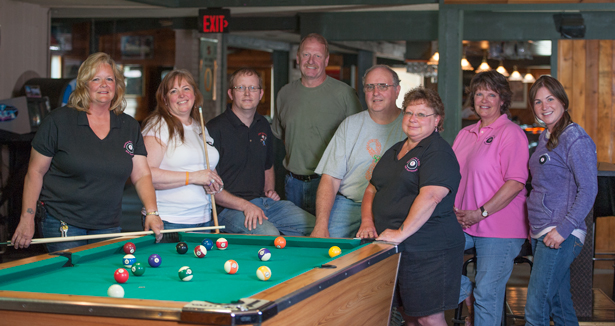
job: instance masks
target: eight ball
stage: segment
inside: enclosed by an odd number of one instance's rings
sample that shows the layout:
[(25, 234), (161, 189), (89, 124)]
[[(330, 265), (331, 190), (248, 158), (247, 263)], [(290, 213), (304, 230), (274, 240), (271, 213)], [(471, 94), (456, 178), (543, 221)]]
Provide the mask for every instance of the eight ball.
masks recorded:
[(176, 245), (176, 249), (179, 254), (184, 254), (188, 251), (188, 247), (186, 243), (184, 242), (180, 242)]

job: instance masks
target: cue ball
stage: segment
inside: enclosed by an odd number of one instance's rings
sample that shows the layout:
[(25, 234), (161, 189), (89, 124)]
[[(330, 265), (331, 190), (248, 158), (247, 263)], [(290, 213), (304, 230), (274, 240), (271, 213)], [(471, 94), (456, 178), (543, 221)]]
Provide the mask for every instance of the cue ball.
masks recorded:
[(185, 254), (188, 250), (188, 245), (184, 242), (180, 242), (176, 245), (176, 249), (179, 254)]
[(258, 252), (258, 258), (262, 261), (268, 261), (271, 257), (271, 253), (268, 249), (264, 248), (261, 248)]
[(123, 265), (127, 268), (131, 268), (132, 265), (136, 263), (136, 258), (135, 256), (131, 254), (128, 254), (123, 257)]
[(329, 250), (329, 256), (332, 258), (337, 256), (341, 254), (341, 249), (337, 246), (332, 246)]
[(262, 266), (257, 269), (256, 274), (259, 279), (263, 281), (269, 280), (271, 276), (271, 270), (266, 266)]
[(279, 236), (274, 240), (274, 244), (276, 248), (281, 249), (285, 247), (286, 245), (286, 241), (284, 237), (280, 236)]
[(124, 252), (127, 254), (134, 254), (136, 250), (136, 247), (134, 243), (130, 242), (127, 242), (123, 247)]
[(232, 260), (229, 260), (225, 262), (224, 268), (227, 274), (234, 274), (236, 273), (238, 269), (238, 265), (236, 261)]
[(207, 238), (205, 238), (202, 242), (201, 244), (205, 247), (208, 251), (212, 249), (214, 245), (214, 243), (211, 239)]
[(120, 268), (115, 271), (114, 276), (116, 282), (120, 283), (124, 283), (128, 280), (129, 276), (129, 274), (127, 270), (123, 268)]
[(140, 276), (144, 274), (145, 270), (145, 266), (142, 263), (138, 262), (131, 267), (132, 274), (136, 276)]
[(118, 298), (123, 298), (125, 293), (125, 292), (122, 286), (118, 284), (112, 284), (108, 289), (107, 293), (109, 297)]
[(184, 266), (179, 269), (178, 274), (179, 278), (183, 281), (190, 281), (193, 277), (193, 272), (190, 268), (189, 266)]
[(207, 251), (206, 247), (202, 245), (199, 245), (194, 248), (194, 255), (199, 258), (202, 258), (206, 256), (207, 252)]
[(216, 241), (216, 245), (219, 250), (223, 250), (227, 249), (228, 245), (228, 241), (224, 238), (220, 238)]
[(157, 254), (153, 254), (149, 256), (148, 262), (151, 267), (156, 267), (160, 266), (161, 262), (161, 257)]

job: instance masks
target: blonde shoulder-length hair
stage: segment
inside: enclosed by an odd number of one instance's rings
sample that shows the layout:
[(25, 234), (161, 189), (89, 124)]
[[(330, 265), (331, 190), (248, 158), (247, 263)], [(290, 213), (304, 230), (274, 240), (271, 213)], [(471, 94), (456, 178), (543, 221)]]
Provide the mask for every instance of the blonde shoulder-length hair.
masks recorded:
[(118, 115), (122, 113), (126, 107), (126, 101), (124, 97), (125, 91), (125, 80), (123, 75), (112, 58), (107, 53), (99, 52), (89, 56), (79, 68), (76, 84), (76, 88), (70, 96), (67, 106), (74, 108), (80, 111), (89, 112), (90, 104), (92, 100), (89, 95), (88, 84), (98, 71), (101, 64), (107, 64), (112, 68), (115, 80), (115, 94), (110, 106), (109, 110)]

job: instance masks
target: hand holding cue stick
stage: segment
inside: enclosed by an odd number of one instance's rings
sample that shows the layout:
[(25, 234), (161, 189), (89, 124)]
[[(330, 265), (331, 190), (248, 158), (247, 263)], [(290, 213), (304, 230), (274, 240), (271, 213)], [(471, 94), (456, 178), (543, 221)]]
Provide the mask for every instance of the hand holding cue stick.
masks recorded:
[[(130, 232), (116, 233), (100, 234), (90, 235), (76, 236), (60, 237), (46, 238), (32, 239), (31, 244), (38, 244), (51, 243), (73, 241), (87, 240), (105, 238), (111, 238), (126, 237), (143, 235), (154, 234), (154, 231), (140, 231), (136, 232)], [(179, 229), (161, 230), (161, 234), (167, 233), (188, 232), (193, 231), (214, 230), (224, 229), (226, 226), (215, 226), (211, 227), (203, 227), (185, 228)], [(9, 242), (0, 242), (0, 245), (4, 245), (13, 246), (12, 242), (8, 241)]]
[[(210, 169), (210, 166), (209, 162), (207, 145), (205, 131), (204, 122), (202, 112), (202, 107), (199, 107), (200, 123), (201, 125), (202, 135), (204, 146), (205, 157), (206, 165), (207, 169)], [(214, 224), (217, 228), (218, 224), (217, 212), (214, 195), (212, 193), (210, 196), (211, 200), (212, 212), (213, 214)], [(220, 233), (218, 228), (217, 230), (216, 228), (215, 233)]]

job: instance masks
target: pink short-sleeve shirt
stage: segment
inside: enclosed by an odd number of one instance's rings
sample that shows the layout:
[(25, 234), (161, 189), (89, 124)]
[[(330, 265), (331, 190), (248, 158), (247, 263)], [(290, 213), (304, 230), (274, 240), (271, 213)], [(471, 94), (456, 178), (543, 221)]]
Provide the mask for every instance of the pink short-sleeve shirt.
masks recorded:
[[(490, 125), (480, 129), (481, 122), (462, 129), (457, 136), (452, 147), (458, 159), (462, 176), (455, 201), (455, 207), (462, 210), (476, 210), (490, 200), (506, 181), (513, 180), (525, 184), (528, 178), (528, 162), (529, 158), (528, 141), (526, 136), (521, 128), (509, 120), (506, 115), (502, 115)], [(506, 238), (527, 238), (529, 230), (527, 217), (526, 200), (526, 192), (525, 187), (506, 207), (497, 212), (491, 214), (484, 220), (464, 230), (469, 235), (481, 237)]]

